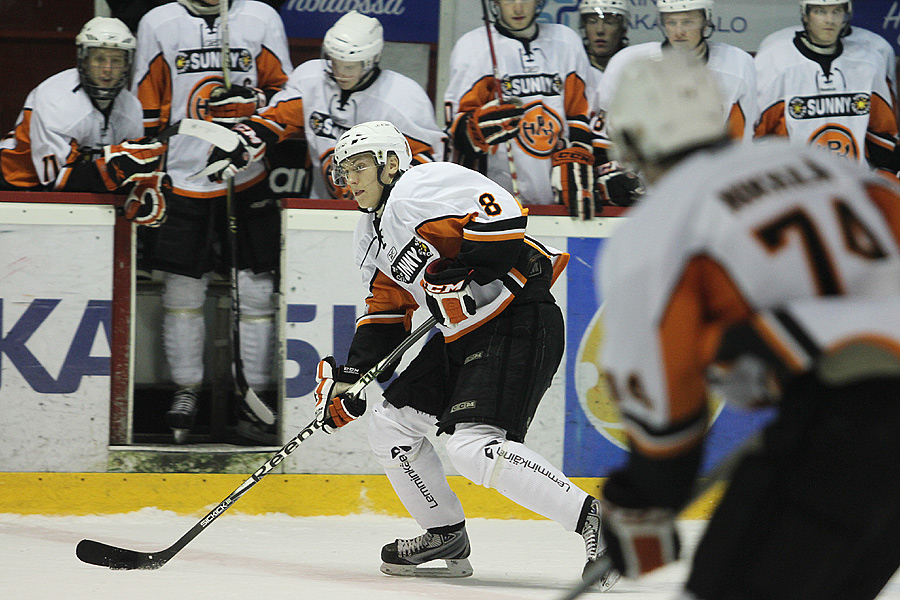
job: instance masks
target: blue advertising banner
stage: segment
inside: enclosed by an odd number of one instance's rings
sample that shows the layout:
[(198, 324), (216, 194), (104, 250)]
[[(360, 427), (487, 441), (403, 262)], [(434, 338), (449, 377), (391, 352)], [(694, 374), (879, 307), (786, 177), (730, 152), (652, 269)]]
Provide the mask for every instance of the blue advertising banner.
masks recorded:
[(894, 0), (870, 0), (866, 2), (855, 2), (852, 23), (879, 34), (891, 44), (896, 52), (900, 53), (900, 1)]
[[(566, 411), (563, 469), (568, 476), (602, 477), (623, 464), (627, 455), (627, 442), (616, 408), (605, 388), (598, 353), (603, 338), (602, 298), (596, 298), (594, 266), (608, 238), (569, 238), (567, 251), (572, 255), (567, 270), (567, 290)], [(712, 407), (713, 423), (706, 442), (703, 470), (718, 463), (752, 433), (758, 430), (772, 415), (771, 411), (738, 412), (715, 400)]]
[(279, 8), (288, 38), (301, 38), (322, 39), (329, 28), (344, 14), (353, 10), (378, 19), (384, 28), (385, 41), (398, 42), (437, 43), (439, 35), (440, 0), (288, 0)]

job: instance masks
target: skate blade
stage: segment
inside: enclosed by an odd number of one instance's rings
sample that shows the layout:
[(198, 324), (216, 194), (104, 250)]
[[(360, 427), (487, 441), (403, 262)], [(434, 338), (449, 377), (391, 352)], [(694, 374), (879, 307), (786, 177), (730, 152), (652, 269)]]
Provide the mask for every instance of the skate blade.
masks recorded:
[(189, 429), (184, 429), (172, 428), (172, 431), (175, 443), (180, 445), (186, 443), (189, 435), (190, 431)]
[(468, 559), (445, 559), (446, 567), (418, 565), (399, 565), (386, 563), (382, 563), (380, 570), (386, 574), (396, 576), (443, 578), (458, 578), (472, 576), (473, 570)]

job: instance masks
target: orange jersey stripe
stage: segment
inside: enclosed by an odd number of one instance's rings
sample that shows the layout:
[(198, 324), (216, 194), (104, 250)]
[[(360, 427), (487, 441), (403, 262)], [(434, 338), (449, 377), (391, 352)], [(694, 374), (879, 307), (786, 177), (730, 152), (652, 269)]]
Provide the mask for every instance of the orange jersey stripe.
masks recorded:
[(756, 125), (754, 133), (755, 137), (761, 137), (767, 135), (775, 135), (785, 137), (788, 135), (786, 125), (784, 118), (784, 102), (780, 101), (762, 112)]

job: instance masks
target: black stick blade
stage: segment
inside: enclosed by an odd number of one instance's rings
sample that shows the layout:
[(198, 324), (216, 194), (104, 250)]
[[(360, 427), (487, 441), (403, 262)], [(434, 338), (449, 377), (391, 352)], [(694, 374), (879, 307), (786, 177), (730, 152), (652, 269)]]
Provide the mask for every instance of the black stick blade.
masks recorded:
[(157, 569), (164, 565), (168, 559), (164, 553), (157, 554), (143, 553), (112, 546), (95, 541), (84, 539), (79, 542), (76, 548), (76, 556), (83, 562), (116, 570)]

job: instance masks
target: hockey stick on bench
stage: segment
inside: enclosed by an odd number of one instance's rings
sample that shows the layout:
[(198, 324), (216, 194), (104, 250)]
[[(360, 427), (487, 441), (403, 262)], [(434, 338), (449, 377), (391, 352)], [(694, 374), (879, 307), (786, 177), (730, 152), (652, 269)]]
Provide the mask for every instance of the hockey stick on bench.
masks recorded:
[[(761, 447), (763, 438), (761, 431), (754, 434), (722, 460), (704, 477), (697, 480), (694, 485), (689, 499), (682, 511), (698, 500), (719, 483), (728, 478), (741, 460)], [(613, 568), (612, 560), (607, 553), (596, 560), (584, 573), (582, 581), (572, 587), (557, 600), (574, 600), (593, 588), (597, 582)]]
[[(150, 553), (130, 550), (87, 539), (80, 540), (76, 548), (76, 555), (83, 562), (116, 570), (157, 569), (163, 566), (217, 518), (227, 510), (298, 447), (298, 446), (322, 426), (314, 419), (290, 440), (264, 464), (172, 545), (162, 551)], [(395, 363), (407, 350), (432, 329), (437, 322), (432, 316), (418, 327), (388, 355), (367, 372), (352, 386), (347, 390), (346, 394), (359, 395), (365, 387)]]

